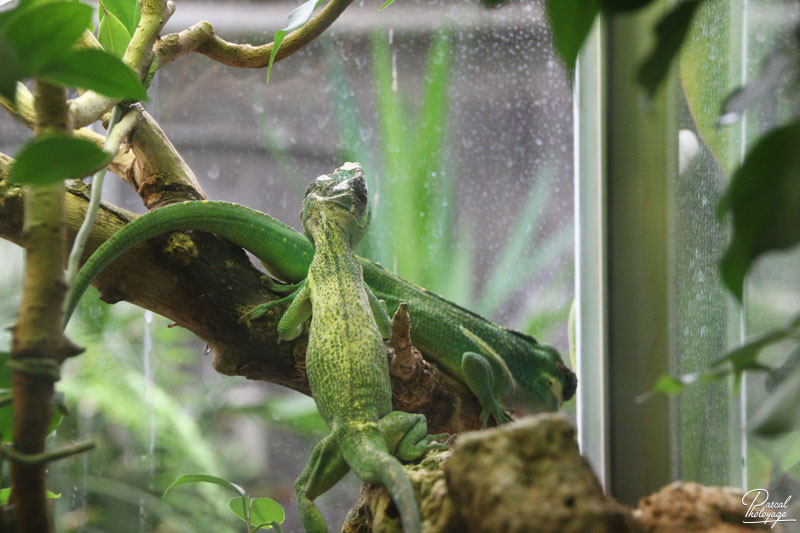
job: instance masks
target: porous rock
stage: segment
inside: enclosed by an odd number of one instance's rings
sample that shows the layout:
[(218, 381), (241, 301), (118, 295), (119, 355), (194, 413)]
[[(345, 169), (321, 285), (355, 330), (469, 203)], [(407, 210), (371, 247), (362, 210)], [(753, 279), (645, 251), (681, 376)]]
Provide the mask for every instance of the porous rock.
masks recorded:
[(755, 531), (768, 531), (768, 527), (763, 525), (743, 524), (747, 507), (741, 502), (745, 492), (735, 487), (724, 487), (706, 486), (693, 482), (676, 481), (655, 493), (641, 499), (633, 515), (641, 525), (645, 533), (741, 533)]
[(542, 414), (499, 428), (466, 434), (461, 438), (444, 468), (449, 494), (465, 531), (473, 533), (483, 532), (600, 533), (624, 533), (640, 531), (629, 510), (605, 495), (585, 459), (580, 455), (572, 424), (560, 415)]

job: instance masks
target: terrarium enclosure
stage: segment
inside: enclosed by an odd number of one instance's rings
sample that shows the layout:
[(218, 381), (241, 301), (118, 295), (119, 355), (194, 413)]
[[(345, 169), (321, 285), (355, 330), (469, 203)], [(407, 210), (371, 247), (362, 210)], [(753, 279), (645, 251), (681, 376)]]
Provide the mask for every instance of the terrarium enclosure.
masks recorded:
[[(263, 212), (303, 234), (300, 215), (309, 182), (349, 162), (361, 163), (368, 193), (370, 225), (354, 252), (417, 286), (433, 312), (399, 311), (387, 349), (395, 410), (425, 414), (430, 433), (459, 433), (446, 447), (408, 466), (425, 531), (704, 531), (722, 521), (728, 527), (800, 531), (800, 440), (800, 374), (797, 320), (800, 310), (798, 96), (800, 6), (788, 0), (398, 0), (384, 7), (372, 1), (269, 2), (17, 0), (0, 5), (0, 350), (0, 531), (53, 532), (303, 531), (294, 483), (329, 428), (318, 412), (306, 376), (307, 323), (298, 340), (277, 337), (283, 305), (253, 319), (246, 313), (265, 301), (286, 301), (288, 279), (253, 249), (198, 230), (160, 234), (109, 265), (81, 299), (62, 336), (62, 306), (77, 266), (105, 241), (140, 215), (186, 201), (227, 202)], [(352, 472), (315, 500), (330, 531), (401, 531), (389, 494), (364, 486)], [(501, 400), (519, 422), (479, 432), (488, 415), (460, 362), (449, 368), (442, 354), (456, 351), (455, 333), (472, 339), (472, 311), (498, 336), (471, 345), (515, 383), (515, 393)], [(513, 329), (555, 348), (565, 376), (577, 375), (577, 391), (524, 358), (521, 367), (502, 350)], [(67, 258), (102, 174), (102, 204), (72, 267)], [(545, 403), (520, 399), (530, 374), (549, 384)], [(712, 519), (690, 505), (678, 508), (679, 500), (710, 502)], [(63, 459), (36, 459), (37, 452), (65, 450)], [(555, 407), (563, 418), (527, 418)], [(487, 518), (493, 501), (503, 501), (500, 518)], [(652, 494), (677, 480), (704, 484), (675, 486)]]

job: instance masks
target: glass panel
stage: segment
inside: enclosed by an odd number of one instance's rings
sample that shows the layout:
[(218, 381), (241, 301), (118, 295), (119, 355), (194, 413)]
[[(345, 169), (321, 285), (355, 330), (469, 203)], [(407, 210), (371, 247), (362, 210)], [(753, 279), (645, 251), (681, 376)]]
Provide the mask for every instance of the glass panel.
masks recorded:
[[(727, 243), (727, 221), (721, 224), (716, 217), (716, 206), (726, 186), (728, 177), (757, 137), (796, 114), (796, 106), (780, 94), (770, 94), (752, 107), (740, 122), (721, 128), (716, 124), (721, 103), (733, 89), (759, 76), (766, 54), (795, 37), (790, 33), (798, 19), (798, 4), (787, 1), (708, 1), (700, 11), (680, 62), (682, 107), (676, 111), (680, 117), (680, 172), (675, 184), (673, 213), (672, 302), (672, 346), (677, 372), (684, 374), (706, 369), (712, 361), (747, 337), (786, 325), (800, 307), (800, 295), (797, 275), (800, 257), (797, 251), (773, 256), (760, 262), (746, 283), (745, 320), (719, 282), (717, 263)], [(678, 422), (674, 438), (673, 477), (713, 484), (736, 484), (749, 488), (771, 488), (771, 499), (782, 501), (797, 488), (798, 441), (796, 433), (774, 441), (757, 440), (742, 430), (743, 423), (768, 396), (775, 376), (751, 375), (746, 378), (741, 392), (734, 391), (730, 382), (691, 387), (677, 399)], [(788, 356), (785, 346), (776, 346), (768, 351), (765, 359), (777, 365)]]

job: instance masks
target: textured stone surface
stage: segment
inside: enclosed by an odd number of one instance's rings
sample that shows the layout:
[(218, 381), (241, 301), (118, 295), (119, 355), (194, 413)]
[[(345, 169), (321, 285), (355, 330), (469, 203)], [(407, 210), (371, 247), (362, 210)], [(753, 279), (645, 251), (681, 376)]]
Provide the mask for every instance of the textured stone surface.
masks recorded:
[(468, 532), (490, 532), (595, 533), (608, 532), (621, 533), (639, 531), (629, 510), (605, 495), (586, 461), (580, 456), (573, 426), (569, 421), (558, 415), (544, 414), (528, 418), (504, 427), (463, 435), (445, 466), (447, 484), (451, 498)]
[(646, 533), (735, 533), (751, 531), (768, 531), (768, 527), (761, 525), (744, 525), (746, 507), (741, 503), (744, 493), (741, 489), (730, 487), (710, 487), (692, 482), (682, 482), (678, 481), (667, 486), (655, 493), (640, 500), (634, 515)]

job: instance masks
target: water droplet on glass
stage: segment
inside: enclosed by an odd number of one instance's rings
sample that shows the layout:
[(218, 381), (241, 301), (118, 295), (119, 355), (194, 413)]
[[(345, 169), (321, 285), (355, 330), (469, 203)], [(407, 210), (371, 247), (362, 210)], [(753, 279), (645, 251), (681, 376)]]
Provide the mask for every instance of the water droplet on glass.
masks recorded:
[(215, 180), (219, 177), (220, 173), (220, 169), (218, 165), (215, 163), (208, 168), (207, 173), (208, 177), (213, 180)]

